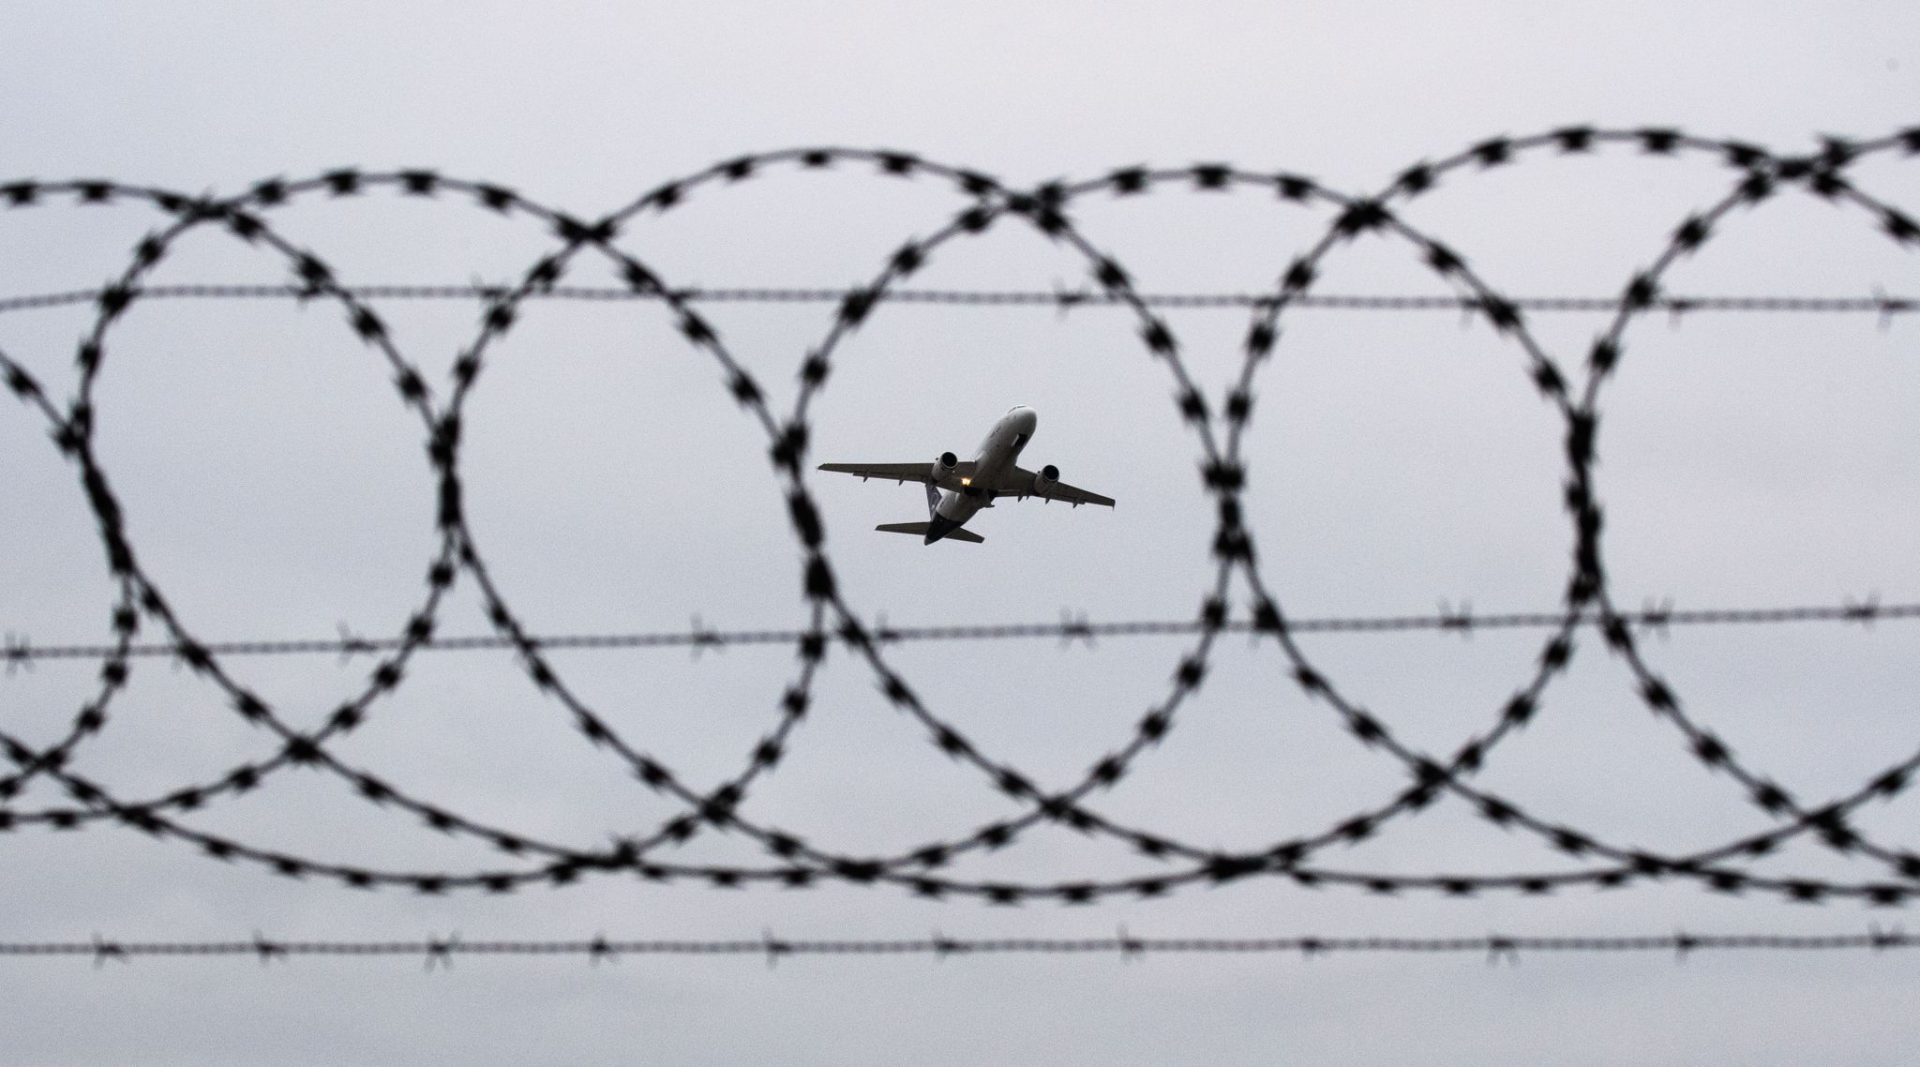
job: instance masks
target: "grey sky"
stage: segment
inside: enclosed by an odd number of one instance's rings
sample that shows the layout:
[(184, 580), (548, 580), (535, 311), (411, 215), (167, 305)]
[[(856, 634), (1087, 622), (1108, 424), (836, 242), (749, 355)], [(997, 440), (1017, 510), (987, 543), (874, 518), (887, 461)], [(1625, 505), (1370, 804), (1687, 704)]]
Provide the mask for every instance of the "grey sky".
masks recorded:
[[(0, 13), (0, 178), (92, 178), (232, 194), (265, 177), (415, 166), (503, 185), (587, 219), (724, 158), (813, 143), (900, 149), (1022, 183), (1208, 160), (1304, 174), (1356, 195), (1496, 134), (1655, 124), (1803, 152), (1823, 133), (1872, 138), (1920, 123), (1920, 14), (1899, 4), (1519, 5), (811, 4), (22, 5)], [(1455, 957), (1093, 959), (697, 961), (464, 960), (444, 974), (404, 961), (5, 963), (0, 1015), (10, 1063), (1033, 1062), (1903, 1062), (1914, 1043), (1915, 959), (1902, 955), (1525, 958), (1517, 968)], [(892, 888), (713, 891), (609, 876), (501, 897), (361, 893), (206, 861), (187, 847), (105, 827), (0, 837), (0, 940), (392, 937), (814, 937), (1383, 934), (1859, 931), (1902, 914), (1714, 895), (1687, 881), (1551, 897), (1393, 898), (1265, 880), (1078, 909), (919, 902)], [(899, 461), (967, 450), (1011, 403), (1040, 411), (1030, 458), (1120, 502), (1115, 511), (1004, 505), (974, 520), (987, 545), (921, 545), (867, 531), (922, 508), (916, 488), (813, 478), (849, 602), (898, 624), (1188, 617), (1213, 580), (1196, 446), (1124, 311), (883, 306), (843, 348), (818, 403), (811, 459)], [(421, 428), (332, 306), (139, 303), (109, 339), (97, 444), (144, 565), (203, 639), (394, 633), (419, 602), (435, 538)], [(1615, 598), (1701, 607), (1920, 600), (1917, 325), (1906, 318), (1704, 315), (1636, 322), (1604, 399), (1599, 484)], [(542, 633), (801, 625), (799, 560), (759, 432), (658, 306), (529, 304), (471, 400), (462, 466), (475, 539), (516, 612)], [(1568, 573), (1559, 416), (1532, 393), (1518, 347), (1456, 313), (1290, 312), (1246, 445), (1264, 576), (1294, 616), (1419, 613), (1469, 600), (1477, 612), (1552, 610)], [(505, 654), (437, 652), (415, 657), (406, 682), (338, 752), (445, 807), (584, 848), (674, 814), (578, 735)], [(1294, 688), (1273, 645), (1226, 638), (1174, 731), (1097, 810), (1202, 844), (1251, 848), (1381, 802), (1407, 778)], [(1842, 794), (1912, 749), (1910, 626), (1678, 630), (1645, 654), (1742, 758), (1810, 798)], [(1453, 177), (1405, 213), (1511, 295), (1608, 295), (1658, 252), (1678, 221), (1727, 194), (1731, 171), (1617, 150)], [(1768, 821), (1638, 702), (1631, 673), (1590, 637), (1531, 728), (1502, 745), (1478, 783), (1612, 841), (1678, 853), (1763, 829)], [(964, 204), (949, 188), (837, 169), (709, 190), (622, 240), (673, 284), (837, 287), (870, 277), (904, 238), (932, 233)], [(835, 654), (788, 756), (744, 809), (849, 853), (887, 853), (1010, 814), (1009, 804), (880, 699), (865, 666)], [(1051, 641), (911, 645), (889, 655), (930, 706), (1042, 781), (1073, 781), (1163, 695), (1184, 640), (1140, 637), (1063, 650)], [(770, 725), (795, 663), (779, 650), (555, 654), (571, 686), (691, 782), (729, 776)], [(0, 628), (42, 644), (103, 640), (112, 595), (87, 504), (34, 412), (7, 401), (0, 426)], [(1257, 195), (1172, 191), (1075, 205), (1074, 222), (1151, 290), (1263, 290), (1330, 220)], [(530, 221), (378, 193), (275, 212), (272, 225), (356, 284), (512, 279), (553, 243)], [(1532, 632), (1302, 638), (1316, 664), (1412, 743), (1440, 753), (1488, 724), (1541, 648)], [(1920, 275), (1867, 216), (1789, 193), (1728, 223), (1669, 283), (1687, 294), (1920, 295)], [(146, 660), (77, 765), (132, 797), (159, 794), (272, 750), (207, 684)], [(497, 855), (364, 805), (332, 778), (294, 770), (193, 824), (317, 858), (385, 867), (490, 868)], [(154, 214), (131, 206), (0, 212), (0, 296), (96, 285), (119, 272)], [(1567, 870), (1569, 861), (1448, 801), (1325, 864), (1400, 873)], [(1084, 278), (1082, 261), (1012, 225), (939, 253), (915, 285), (1044, 289)], [(826, 330), (831, 308), (712, 305), (704, 310), (785, 412), (799, 361)], [(1042, 881), (1143, 875), (1158, 868), (1118, 846), (1043, 829), (955, 874)], [(233, 671), (309, 727), (361, 683), (364, 666), (317, 656), (233, 660)], [(5, 729), (45, 744), (94, 686), (85, 664), (45, 663), (0, 679)], [(0, 346), (64, 399), (85, 308), (0, 315)], [(1374, 238), (1333, 253), (1321, 292), (1447, 293), (1400, 245)], [(437, 391), (477, 318), (469, 304), (380, 306)], [(154, 281), (279, 283), (284, 264), (211, 233), (186, 240)], [(1242, 311), (1168, 314), (1210, 400), (1238, 366)], [(1755, 871), (1867, 882), (1885, 870), (1802, 842)], [(1859, 167), (1860, 186), (1914, 213), (1920, 171), (1891, 156)], [(1604, 317), (1539, 315), (1540, 342), (1573, 369)], [(1915, 848), (1914, 799), (1860, 809), (1858, 824), (1896, 847)], [(481, 603), (464, 580), (441, 612), (441, 633), (484, 633)], [(745, 841), (700, 839), (687, 862), (763, 863)], [(569, 282), (610, 283), (605, 265), (583, 256)], [(17, 811), (62, 799), (40, 783)]]

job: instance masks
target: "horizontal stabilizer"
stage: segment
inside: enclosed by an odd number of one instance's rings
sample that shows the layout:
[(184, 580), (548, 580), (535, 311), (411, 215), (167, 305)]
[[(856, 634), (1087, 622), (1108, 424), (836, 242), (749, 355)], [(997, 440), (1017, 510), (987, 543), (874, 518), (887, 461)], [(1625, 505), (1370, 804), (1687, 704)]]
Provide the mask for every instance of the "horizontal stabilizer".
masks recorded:
[[(925, 536), (929, 528), (929, 522), (880, 524), (874, 528), (878, 531)], [(963, 541), (974, 543), (984, 543), (984, 537), (963, 528), (954, 528), (945, 533), (941, 539)]]

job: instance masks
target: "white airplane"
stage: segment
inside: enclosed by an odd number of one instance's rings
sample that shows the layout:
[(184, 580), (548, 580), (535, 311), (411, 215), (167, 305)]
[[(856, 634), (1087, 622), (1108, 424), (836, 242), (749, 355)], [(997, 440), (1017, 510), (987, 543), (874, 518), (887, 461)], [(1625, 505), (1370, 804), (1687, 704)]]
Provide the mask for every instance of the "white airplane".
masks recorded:
[(865, 479), (876, 477), (925, 484), (929, 510), (928, 522), (880, 524), (877, 531), (923, 535), (925, 545), (945, 538), (982, 544), (985, 538), (961, 527), (980, 509), (994, 506), (995, 498), (1036, 496), (1048, 501), (1059, 500), (1076, 507), (1084, 503), (1112, 507), (1115, 500), (1058, 481), (1058, 467), (1046, 464), (1038, 473), (1018, 467), (1015, 462), (1035, 431), (1038, 416), (1030, 407), (1015, 406), (999, 419), (982, 443), (975, 459), (961, 462), (952, 451), (941, 453), (930, 466), (917, 463), (873, 464), (829, 463), (819, 465), (822, 471), (849, 473)]

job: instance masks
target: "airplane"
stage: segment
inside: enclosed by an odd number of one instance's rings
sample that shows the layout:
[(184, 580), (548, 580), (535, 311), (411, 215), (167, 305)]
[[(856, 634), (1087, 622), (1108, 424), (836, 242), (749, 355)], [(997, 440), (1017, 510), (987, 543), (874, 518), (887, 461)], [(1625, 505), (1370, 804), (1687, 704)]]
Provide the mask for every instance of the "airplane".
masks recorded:
[(1114, 507), (1114, 500), (1058, 481), (1059, 469), (1049, 463), (1036, 473), (1019, 467), (1015, 462), (1037, 427), (1037, 414), (1027, 406), (1015, 406), (995, 423), (973, 460), (960, 461), (952, 451), (941, 453), (930, 466), (918, 463), (869, 464), (823, 463), (819, 470), (852, 474), (863, 478), (885, 478), (901, 482), (920, 482), (926, 487), (929, 515), (928, 522), (879, 524), (876, 531), (923, 535), (923, 545), (944, 539), (984, 544), (984, 537), (962, 527), (980, 509), (994, 506), (996, 498), (1036, 496), (1048, 501), (1059, 500), (1076, 507), (1086, 504)]

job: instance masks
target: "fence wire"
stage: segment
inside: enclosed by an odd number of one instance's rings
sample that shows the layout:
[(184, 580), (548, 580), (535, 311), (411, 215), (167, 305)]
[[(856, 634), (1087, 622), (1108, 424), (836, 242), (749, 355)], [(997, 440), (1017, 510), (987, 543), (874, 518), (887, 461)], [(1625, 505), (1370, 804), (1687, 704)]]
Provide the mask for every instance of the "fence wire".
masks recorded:
[[(1697, 313), (1873, 313), (1884, 322), (1920, 309), (1920, 299), (1877, 293), (1858, 297), (1791, 295), (1661, 295), (1646, 305), (1646, 309), (1679, 316)], [(1064, 312), (1083, 307), (1127, 307), (1122, 297), (1088, 288), (1050, 290), (902, 289), (872, 295), (876, 303), (982, 307), (1041, 306)], [(1378, 312), (1421, 311), (1479, 312), (1479, 305), (1470, 297), (1440, 294), (1307, 294), (1298, 297), (1291, 307)], [(671, 295), (681, 303), (808, 304), (844, 305), (857, 291), (841, 288), (698, 287), (677, 289)], [(300, 285), (228, 284), (149, 285), (127, 290), (127, 298), (145, 301), (186, 300), (304, 300), (312, 294)], [(506, 288), (483, 285), (372, 284), (342, 287), (355, 300), (493, 301), (506, 294)], [(1182, 309), (1252, 309), (1272, 306), (1277, 299), (1269, 293), (1139, 293), (1138, 300), (1143, 306)], [(598, 302), (663, 301), (667, 293), (626, 288), (557, 285), (526, 294), (528, 300)], [(1522, 296), (1511, 299), (1516, 310), (1546, 312), (1618, 312), (1624, 307), (1621, 296)], [(82, 289), (0, 298), (0, 314), (98, 303), (106, 290)]]
[(1142, 937), (1121, 930), (1110, 936), (1078, 938), (963, 938), (941, 935), (896, 939), (788, 939), (768, 933), (750, 939), (610, 939), (603, 935), (571, 940), (468, 940), (455, 935), (426, 937), (416, 940), (278, 940), (258, 935), (243, 941), (119, 941), (100, 937), (80, 942), (0, 942), (0, 959), (88, 958), (98, 967), (144, 959), (249, 958), (264, 965), (300, 957), (343, 958), (418, 958), (430, 969), (449, 967), (457, 957), (575, 957), (597, 964), (617, 962), (624, 957), (729, 957), (762, 959), (769, 965), (794, 957), (902, 957), (1110, 956), (1133, 962), (1151, 956), (1234, 955), (1294, 955), (1306, 960), (1341, 955), (1479, 955), (1491, 963), (1519, 963), (1523, 954), (1667, 954), (1679, 961), (1699, 952), (1882, 952), (1920, 947), (1920, 937), (1874, 927), (1864, 934), (1697, 934), (1682, 932), (1658, 935), (1406, 937), (1381, 936), (1213, 937)]
[[(1065, 611), (1058, 622), (915, 625), (876, 624), (870, 632), (844, 629), (826, 636), (841, 644), (1055, 639), (1064, 644), (1110, 638), (1195, 636), (1210, 627), (1205, 620), (1182, 619), (1099, 621)], [(1834, 605), (1677, 609), (1670, 604), (1617, 614), (1582, 613), (1576, 625), (1591, 628), (1622, 623), (1644, 633), (1663, 633), (1670, 627), (1771, 625), (1820, 622), (1862, 625), (1920, 618), (1920, 603), (1883, 604), (1871, 598)], [(695, 623), (685, 630), (528, 635), (529, 642), (543, 650), (721, 649), (739, 646), (770, 646), (798, 651), (813, 634), (801, 629), (719, 629)], [(1566, 616), (1548, 612), (1477, 613), (1465, 606), (1422, 615), (1308, 617), (1289, 621), (1290, 633), (1373, 634), (1439, 631), (1469, 636), (1476, 631), (1558, 628)], [(184, 662), (190, 650), (175, 643), (135, 642), (124, 646), (100, 644), (37, 644), (23, 634), (0, 636), (0, 659), (10, 671), (48, 660), (102, 660), (113, 657), (162, 657)], [(359, 636), (343, 623), (334, 639), (212, 641), (200, 650), (216, 656), (336, 655), (344, 663), (358, 656), (399, 650), (404, 639)], [(418, 651), (503, 651), (517, 646), (502, 635), (430, 636), (419, 643)], [(1254, 618), (1228, 618), (1211, 628), (1217, 633), (1259, 635), (1263, 629)]]
[[(96, 180), (0, 182), (0, 211), (133, 202), (161, 217), (118, 278), (95, 292), (16, 298), (7, 311), (85, 300), (95, 317), (75, 352), (76, 395), (58, 402), (24, 364), (0, 352), (7, 389), (41, 419), (87, 496), (115, 587), (110, 645), (67, 650), (100, 661), (99, 686), (55, 745), (36, 746), (0, 730), (11, 772), (0, 783), (0, 830), (119, 825), (287, 877), (324, 879), (353, 888), (504, 892), (612, 873), (708, 886), (884, 885), (922, 896), (1010, 904), (1151, 896), (1256, 877), (1378, 893), (1548, 893), (1682, 878), (1718, 892), (1901, 906), (1920, 894), (1920, 853), (1862, 832), (1855, 811), (1906, 792), (1920, 766), (1920, 752), (1896, 756), (1847, 793), (1806, 800), (1776, 781), (1690, 712), (1676, 688), (1641, 656), (1653, 620), (1616, 606), (1604, 563), (1602, 507), (1594, 479), (1603, 391), (1627, 356), (1626, 333), (1655, 311), (1875, 312), (1884, 320), (1914, 309), (1909, 298), (1677, 297), (1666, 290), (1668, 270), (1712, 241), (1734, 216), (1789, 194), (1822, 199), (1909, 252), (1920, 244), (1914, 218), (1856, 185), (1850, 169), (1863, 158), (1920, 156), (1920, 127), (1869, 140), (1826, 139), (1816, 153), (1794, 156), (1663, 128), (1568, 127), (1533, 136), (1491, 138), (1444, 159), (1415, 163), (1373, 194), (1350, 195), (1300, 175), (1209, 164), (1163, 169), (1128, 167), (1082, 181), (1015, 187), (982, 173), (891, 151), (817, 147), (739, 157), (664, 184), (603, 217), (577, 217), (496, 184), (417, 170), (340, 169), (303, 180), (272, 179), (225, 198)], [(1212, 580), (1193, 619), (1144, 625), (1190, 641), (1143, 716), (1075, 781), (1048, 783), (995, 755), (926, 703), (888, 657), (900, 634), (868, 621), (842, 594), (806, 474), (813, 410), (841, 346), (884, 303), (1106, 304), (1134, 319), (1145, 355), (1170, 375), (1176, 412), (1202, 455), (1203, 481), (1217, 508)], [(717, 787), (690, 782), (571, 687), (549, 658), (557, 639), (531, 632), (496, 584), (467, 520), (459, 463), (466, 400), (525, 300), (613, 297), (559, 286), (577, 258), (604, 258), (631, 297), (663, 304), (685, 344), (711, 361), (726, 391), (764, 434), (802, 560), (807, 627), (776, 635), (799, 652), (773, 728), (754, 745), (740, 770)], [(1563, 421), (1571, 569), (1557, 611), (1502, 618), (1543, 632), (1529, 673), (1488, 712), (1488, 726), (1446, 752), (1425, 752), (1357, 703), (1294, 640), (1317, 624), (1292, 618), (1268, 588), (1245, 512), (1242, 455), (1258, 371), (1280, 345), (1280, 317), (1309, 306), (1397, 310), (1448, 307), (1482, 319), (1520, 352), (1531, 384)], [(434, 469), (437, 539), (417, 609), (398, 635), (314, 643), (214, 643), (201, 639), (140, 561), (96, 445), (95, 387), (128, 307), (147, 300), (255, 296), (337, 304), (352, 334), (389, 366), (398, 399), (418, 422)], [(494, 630), (485, 647), (508, 649), (587, 741), (679, 810), (652, 830), (585, 851), (435, 805), (334, 751), (401, 687), (416, 652), (462, 646), (436, 637), (439, 613), (456, 581), (472, 585)], [(1181, 708), (1203, 685), (1217, 640), (1232, 630), (1252, 631), (1285, 664), (1294, 683), (1369, 750), (1401, 765), (1408, 782), (1365, 809), (1252, 849), (1227, 851), (1132, 824), (1096, 806), (1176, 726)], [(1614, 151), (1728, 169), (1726, 195), (1676, 223), (1664, 245), (1610, 297), (1522, 300), (1492, 288), (1455, 249), (1405, 219), (1399, 209), (1445, 182), (1549, 157), (1596, 158)], [(1579, 631), (1591, 628), (1632, 673), (1634, 694), (1702, 768), (1743, 793), (1769, 828), (1682, 855), (1640, 849), (1547, 817), (1476, 783), (1494, 751), (1539, 715), (1546, 686), (1568, 668)], [(929, 742), (1019, 811), (888, 855), (849, 855), (741, 809), (751, 790), (783, 761), (810, 706), (819, 664), (831, 643), (866, 665), (890, 705), (919, 725)], [(923, 181), (951, 190), (957, 209), (927, 236), (905, 240), (862, 286), (828, 290), (702, 290), (675, 285), (619, 243), (628, 224), (747, 182), (826, 170), (856, 181)], [(509, 286), (358, 290), (346, 287), (317, 252), (291, 243), (269, 221), (277, 209), (311, 199), (377, 195), (446, 199), (543, 227), (557, 243)], [(1243, 196), (1322, 219), (1324, 232), (1262, 295), (1149, 295), (1072, 220), (1076, 202), (1174, 191)], [(102, 733), (136, 656), (166, 654), (219, 690), (240, 718), (276, 738), (273, 755), (155, 797), (131, 799), (75, 768), (74, 754)], [(256, 789), (290, 766), (332, 774), (366, 801), (495, 850), (500, 865), (473, 871), (368, 868), (261, 846), (196, 827), (189, 814)], [(1320, 854), (1415, 817), (1444, 796), (1580, 865), (1543, 871), (1397, 873), (1333, 867)], [(1086, 287), (1054, 293), (914, 292), (902, 286), (945, 251), (1002, 224), (1025, 227), (1085, 262)], [(792, 407), (779, 411), (698, 305), (723, 299), (830, 301), (833, 324), (807, 351)], [(1038, 882), (978, 880), (950, 873), (962, 857), (1007, 847), (1049, 825), (1119, 842), (1160, 864), (1153, 875)], [(324, 651), (365, 656), (366, 682), (315, 730), (296, 729), (277, 706), (226, 670), (225, 658), (247, 652)], [(482, 326), (437, 389), (403, 353), (370, 300), (409, 295), (482, 300)], [(185, 234), (214, 230), (281, 258), (292, 280), (278, 287), (160, 287), (148, 279)], [(1313, 291), (1329, 256), (1364, 235), (1402, 249), (1454, 295), (1443, 298), (1321, 296)], [(1210, 399), (1195, 381), (1165, 309), (1218, 303), (1249, 311), (1242, 364), (1224, 396)], [(1797, 840), (1816, 842), (1877, 872), (1864, 882), (1762, 873), (1755, 863)], [(1580, 361), (1554, 358), (1529, 329), (1533, 312), (1602, 311), (1610, 323)], [(1844, 607), (1708, 611), (1697, 623), (1905, 618), (1913, 608)], [(672, 862), (673, 849), (702, 834), (729, 834), (764, 851), (759, 867)], [(924, 638), (1118, 636), (1069, 619), (1057, 626), (927, 629)], [(1502, 623), (1446, 610), (1416, 623), (1348, 621), (1351, 629), (1477, 629)], [(27, 808), (17, 798), (41, 779), (67, 794), (59, 806)], [(8, 665), (29, 665), (49, 653), (18, 637), (8, 643)], [(659, 643), (725, 643), (698, 628)]]

